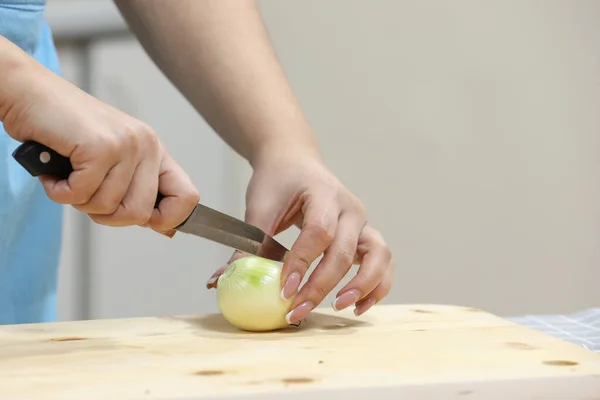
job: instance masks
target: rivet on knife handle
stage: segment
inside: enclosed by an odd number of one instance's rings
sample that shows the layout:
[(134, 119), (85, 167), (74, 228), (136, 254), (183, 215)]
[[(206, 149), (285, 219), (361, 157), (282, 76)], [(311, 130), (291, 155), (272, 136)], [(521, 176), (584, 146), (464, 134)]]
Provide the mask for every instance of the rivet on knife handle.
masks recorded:
[[(34, 177), (42, 175), (50, 175), (55, 176), (60, 179), (67, 179), (73, 170), (72, 164), (69, 159), (46, 146), (40, 143), (32, 141), (26, 141), (16, 148), (12, 155), (14, 159)], [(156, 208), (164, 197), (159, 191), (154, 207)]]

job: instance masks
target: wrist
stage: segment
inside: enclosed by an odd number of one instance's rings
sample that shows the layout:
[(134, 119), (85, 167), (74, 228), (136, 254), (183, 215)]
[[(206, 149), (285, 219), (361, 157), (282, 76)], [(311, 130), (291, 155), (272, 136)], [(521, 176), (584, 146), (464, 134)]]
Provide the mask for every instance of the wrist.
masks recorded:
[(10, 111), (18, 100), (22, 91), (23, 82), (33, 78), (33, 74), (30, 71), (32, 63), (27, 54), (7, 39), (0, 35), (0, 121), (4, 122)]
[(283, 157), (294, 157), (295, 154), (300, 154), (304, 157), (313, 157), (321, 160), (321, 155), (319, 150), (317, 141), (313, 134), (309, 130), (304, 132), (298, 132), (294, 134), (281, 134), (271, 137), (264, 137), (252, 146), (246, 158), (253, 169), (264, 160), (272, 159), (274, 156)]

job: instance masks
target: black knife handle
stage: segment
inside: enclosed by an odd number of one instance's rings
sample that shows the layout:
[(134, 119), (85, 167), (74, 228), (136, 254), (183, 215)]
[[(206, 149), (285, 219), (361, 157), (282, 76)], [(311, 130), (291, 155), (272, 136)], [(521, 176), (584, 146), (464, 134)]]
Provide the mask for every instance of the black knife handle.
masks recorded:
[[(73, 170), (72, 164), (69, 159), (46, 146), (37, 142), (31, 141), (26, 141), (16, 148), (12, 155), (15, 160), (29, 172), (32, 176), (36, 177), (42, 175), (52, 175), (62, 179), (67, 179)], [(160, 202), (164, 197), (159, 191), (154, 206), (157, 209)]]

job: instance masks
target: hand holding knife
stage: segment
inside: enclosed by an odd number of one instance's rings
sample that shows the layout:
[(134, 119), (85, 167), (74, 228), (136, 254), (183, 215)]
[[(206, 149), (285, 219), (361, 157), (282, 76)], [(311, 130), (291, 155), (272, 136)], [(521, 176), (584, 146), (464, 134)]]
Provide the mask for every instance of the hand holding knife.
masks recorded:
[[(174, 229), (181, 232), (198, 236), (243, 252), (279, 262), (283, 262), (288, 250), (273, 238), (257, 227), (198, 203), (186, 220)], [(12, 154), (16, 161), (35, 177), (42, 175), (51, 175), (67, 180), (73, 168), (69, 159), (44, 145), (36, 142), (29, 141), (21, 144)], [(155, 204), (156, 209), (164, 196), (159, 191)]]

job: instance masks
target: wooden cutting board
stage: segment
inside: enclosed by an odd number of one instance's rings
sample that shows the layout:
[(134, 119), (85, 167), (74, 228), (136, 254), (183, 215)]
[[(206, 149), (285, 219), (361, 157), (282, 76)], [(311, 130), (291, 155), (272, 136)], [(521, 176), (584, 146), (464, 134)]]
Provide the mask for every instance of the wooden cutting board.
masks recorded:
[(585, 400), (600, 399), (600, 354), (523, 327), (480, 310), (462, 307), (431, 305), (379, 305), (360, 318), (355, 318), (350, 311), (337, 313), (324, 308), (314, 312), (302, 326), (274, 333), (244, 333), (233, 328), (219, 315), (100, 320), (62, 323), (21, 325), (0, 327), (0, 399), (47, 399), (76, 400), (169, 399), (176, 400), (220, 398), (252, 399), (333, 399), (338, 395), (346, 399), (554, 399)]

